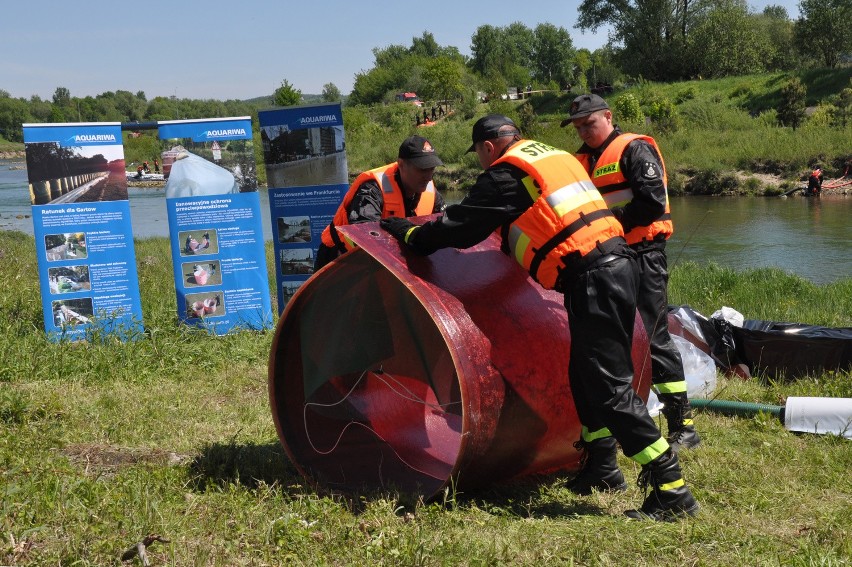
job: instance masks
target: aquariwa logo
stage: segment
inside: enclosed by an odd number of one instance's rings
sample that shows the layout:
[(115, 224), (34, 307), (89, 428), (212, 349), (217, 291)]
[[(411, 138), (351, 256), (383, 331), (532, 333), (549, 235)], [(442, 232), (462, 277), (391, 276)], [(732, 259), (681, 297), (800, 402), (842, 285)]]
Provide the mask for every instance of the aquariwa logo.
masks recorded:
[(75, 144), (86, 143), (116, 143), (116, 136), (113, 134), (78, 134), (68, 139)]
[(324, 124), (322, 123), (337, 122), (337, 115), (320, 115), (316, 116), (302, 117), (300, 120), (300, 124), (305, 125)]
[(246, 128), (234, 128), (232, 129), (226, 129), (210, 130), (206, 132), (206, 138), (211, 139), (218, 139), (234, 137), (247, 137)]

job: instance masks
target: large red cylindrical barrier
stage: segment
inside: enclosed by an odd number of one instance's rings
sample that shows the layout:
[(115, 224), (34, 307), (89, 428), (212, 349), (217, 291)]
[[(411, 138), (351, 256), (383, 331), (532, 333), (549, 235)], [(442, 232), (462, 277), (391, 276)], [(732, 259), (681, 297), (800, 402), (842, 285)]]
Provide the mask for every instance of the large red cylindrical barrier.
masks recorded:
[[(269, 393), (273, 418), (286, 453), (307, 479), (326, 488), (348, 492), (381, 488), (432, 497), (451, 483), (464, 489), (529, 474), (578, 469), (581, 454), (572, 446), (581, 433), (568, 382), (569, 332), (562, 294), (541, 289), (516, 263), (501, 252), (496, 235), (468, 250), (445, 249), (426, 258), (402, 253), (398, 243), (372, 223), (341, 228), (360, 247), (328, 265), (299, 288), (279, 320), (270, 356)], [(637, 315), (634, 331), (633, 359), (636, 366), (635, 389), (646, 399), (651, 384), (647, 337)]]

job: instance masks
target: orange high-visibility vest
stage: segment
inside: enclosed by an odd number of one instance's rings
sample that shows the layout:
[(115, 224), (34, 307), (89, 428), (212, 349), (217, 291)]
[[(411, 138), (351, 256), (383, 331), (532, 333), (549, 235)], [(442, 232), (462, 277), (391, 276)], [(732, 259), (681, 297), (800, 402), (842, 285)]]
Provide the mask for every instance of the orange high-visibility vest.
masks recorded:
[(493, 164), (510, 163), (528, 174), (522, 181), (533, 201), (533, 205), (511, 224), (508, 231), (507, 244), (512, 255), (530, 274), (532, 278), (549, 290), (555, 287), (561, 270), (565, 267), (564, 257), (577, 253), (583, 257), (600, 250), (600, 245), (623, 235), (622, 227), (612, 213), (580, 164), (571, 154), (540, 142), (521, 139)]
[[(348, 208), (360, 186), (367, 181), (374, 180), (382, 190), (383, 199), (382, 218), (395, 217), (405, 218), (404, 192), (395, 179), (398, 168), (398, 162), (387, 165), (364, 172), (357, 177), (348, 190), (336, 212), (331, 223), (322, 233), (321, 240), (327, 247), (337, 247), (342, 250), (351, 250), (356, 245), (347, 239), (342, 237), (334, 227), (349, 224)], [(420, 199), (415, 209), (415, 216), (427, 215), (433, 212), (435, 201), (435, 185), (430, 181), (425, 191), (421, 194)]]
[(621, 169), (620, 160), (628, 144), (637, 139), (641, 139), (651, 144), (659, 155), (663, 170), (663, 181), (666, 194), (665, 210), (661, 216), (648, 226), (636, 226), (624, 235), (629, 245), (637, 244), (645, 240), (652, 240), (659, 235), (669, 238), (673, 232), (673, 227), (667, 190), (667, 176), (661, 153), (654, 139), (648, 136), (633, 134), (621, 134), (614, 139), (602, 153), (593, 172), (590, 166), (589, 154), (578, 154), (577, 157), (591, 177), (592, 181), (600, 191), (608, 207), (622, 206), (628, 203), (633, 199), (634, 195), (627, 179)]

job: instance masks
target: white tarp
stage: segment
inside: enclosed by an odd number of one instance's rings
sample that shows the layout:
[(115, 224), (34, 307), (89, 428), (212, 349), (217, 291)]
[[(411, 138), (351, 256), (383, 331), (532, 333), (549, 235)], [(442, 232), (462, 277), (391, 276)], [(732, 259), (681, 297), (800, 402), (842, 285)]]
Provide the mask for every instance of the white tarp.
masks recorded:
[(236, 179), (230, 171), (188, 151), (184, 150), (177, 155), (171, 169), (165, 188), (166, 198), (214, 195), (240, 192)]

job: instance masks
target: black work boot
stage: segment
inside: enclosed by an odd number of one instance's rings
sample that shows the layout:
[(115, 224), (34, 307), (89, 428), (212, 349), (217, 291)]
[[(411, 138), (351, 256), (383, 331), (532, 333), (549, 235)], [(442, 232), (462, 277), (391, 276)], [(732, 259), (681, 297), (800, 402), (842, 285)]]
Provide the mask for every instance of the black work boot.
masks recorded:
[(700, 444), (700, 438), (694, 426), (691, 406), (685, 392), (676, 394), (662, 394), (658, 396), (663, 405), (662, 413), (666, 418), (668, 426), (668, 433), (667, 440), (673, 451), (677, 452), (683, 448), (693, 448)]
[(656, 521), (673, 521), (679, 517), (692, 516), (698, 514), (699, 506), (684, 482), (676, 453), (669, 450), (658, 458), (643, 467), (638, 480), (639, 486), (646, 491), (650, 487), (651, 492), (646, 497), (639, 510), (629, 510), (624, 513), (629, 517), (635, 519), (650, 519)]
[(594, 490), (605, 492), (623, 491), (627, 489), (627, 484), (617, 464), (617, 448), (615, 438), (610, 436), (589, 442), (581, 440), (576, 443), (575, 447), (586, 451), (582, 468), (578, 475), (566, 485), (569, 490), (580, 495), (589, 495)]

